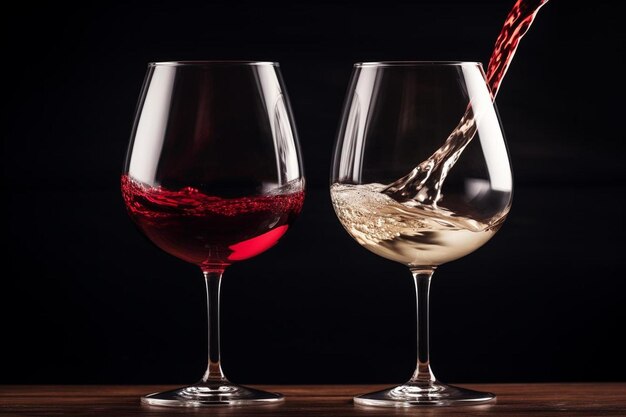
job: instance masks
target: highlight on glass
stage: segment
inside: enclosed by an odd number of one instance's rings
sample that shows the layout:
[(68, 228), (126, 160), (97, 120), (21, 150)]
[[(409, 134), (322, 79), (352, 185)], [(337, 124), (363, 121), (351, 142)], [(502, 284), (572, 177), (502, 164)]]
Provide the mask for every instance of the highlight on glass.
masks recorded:
[(261, 391), (232, 383), (225, 376), (220, 363), (220, 285), (224, 271), (229, 265), (258, 255), (275, 245), (287, 231), (302, 209), (305, 183), (296, 129), (278, 63), (247, 61), (180, 61), (149, 64), (139, 101), (121, 182), (122, 194), (128, 213), (140, 231), (160, 249), (180, 259), (198, 266), (205, 278), (208, 316), (208, 366), (199, 382), (179, 389), (145, 395), (141, 402), (153, 405), (194, 407), (218, 405), (242, 405), (283, 401), (282, 394)]

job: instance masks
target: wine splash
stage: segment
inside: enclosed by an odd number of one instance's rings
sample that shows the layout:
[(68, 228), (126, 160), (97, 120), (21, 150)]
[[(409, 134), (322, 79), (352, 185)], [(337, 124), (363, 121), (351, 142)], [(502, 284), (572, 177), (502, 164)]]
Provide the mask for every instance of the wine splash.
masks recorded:
[(505, 211), (487, 223), (459, 215), (447, 209), (401, 203), (380, 192), (381, 184), (360, 185), (336, 184), (331, 185), (331, 198), (336, 213), (341, 223), (348, 232), (359, 244), (378, 255), (410, 266), (433, 267), (462, 257), (476, 250), (489, 240), (498, 231), (506, 216)]
[[(458, 124), (445, 141), (443, 146), (435, 151), (431, 156), (416, 167), (408, 174), (383, 188), (381, 192), (389, 196), (398, 202), (414, 200), (423, 205), (435, 207), (441, 198), (442, 187), (448, 173), (472, 139), (475, 135), (477, 130), (475, 114), (470, 103)], [(531, 25), (538, 11), (549, 0), (518, 0), (507, 16), (503, 27), (496, 41), (495, 47), (490, 59), (486, 75), (487, 81), (491, 91), (492, 99), (494, 99), (515, 53), (520, 41)]]
[(301, 210), (304, 198), (303, 185), (301, 181), (296, 181), (281, 188), (281, 193), (227, 199), (208, 195), (192, 187), (186, 187), (176, 190), (150, 186), (125, 175), (121, 178), (123, 198), (130, 216), (151, 240), (165, 251), (177, 257), (206, 269), (223, 266), (255, 256), (273, 246), (286, 232), (290, 224), (294, 220)]

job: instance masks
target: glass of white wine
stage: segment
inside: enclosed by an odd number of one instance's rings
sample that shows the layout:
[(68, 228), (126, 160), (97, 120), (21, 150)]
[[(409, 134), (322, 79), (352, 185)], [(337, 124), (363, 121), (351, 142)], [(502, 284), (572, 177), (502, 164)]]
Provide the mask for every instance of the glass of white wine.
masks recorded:
[(473, 62), (376, 62), (355, 64), (335, 148), (331, 182), (331, 198), (337, 216), (348, 233), (361, 245), (375, 254), (406, 265), (414, 277), (417, 300), (417, 367), (411, 379), (402, 385), (355, 397), (355, 403), (363, 405), (405, 407), (421, 405), (446, 405), (479, 403), (495, 399), (495, 394), (474, 391), (444, 384), (435, 378), (429, 363), (428, 303), (431, 277), (438, 266), (469, 254), (483, 245), (499, 230), (511, 206), (512, 192), (512, 175), (509, 157), (499, 119), (481, 64)]

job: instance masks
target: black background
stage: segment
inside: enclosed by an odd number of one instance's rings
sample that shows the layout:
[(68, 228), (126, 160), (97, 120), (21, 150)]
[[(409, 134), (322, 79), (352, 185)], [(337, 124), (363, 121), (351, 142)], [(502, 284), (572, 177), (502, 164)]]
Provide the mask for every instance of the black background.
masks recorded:
[[(362, 2), (280, 3), (256, 2), (175, 2), (83, 4), (74, 9), (56, 2), (41, 7), (25, 1), (4, 16), (2, 193), (4, 201), (0, 383), (191, 383), (202, 375), (206, 355), (204, 289), (198, 270), (154, 248), (134, 227), (125, 212), (118, 189), (124, 155), (147, 61), (192, 59), (250, 59), (279, 61), (293, 106), (305, 162), (308, 190), (303, 214), (283, 240), (269, 252), (228, 269), (223, 286), (223, 365), (230, 379), (242, 383), (386, 383), (407, 380), (415, 364), (414, 285), (406, 268), (374, 255), (359, 246), (343, 231), (332, 210), (327, 188), (331, 154), (352, 63), (369, 60), (479, 60), (485, 64), (512, 1), (386, 1), (374, 6)], [(547, 381), (605, 381), (626, 379), (624, 247), (624, 25), (610, 3), (594, 1), (582, 6), (555, 0), (544, 7), (522, 43), (497, 99), (513, 162), (516, 189), (512, 211), (502, 230), (481, 250), (437, 270), (432, 289), (432, 359), (436, 376), (448, 382)]]

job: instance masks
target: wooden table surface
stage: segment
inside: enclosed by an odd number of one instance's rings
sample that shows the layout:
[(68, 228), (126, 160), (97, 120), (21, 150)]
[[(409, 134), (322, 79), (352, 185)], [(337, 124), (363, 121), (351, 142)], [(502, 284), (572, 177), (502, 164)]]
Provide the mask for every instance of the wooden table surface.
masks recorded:
[(202, 408), (198, 409), (158, 407), (141, 405), (138, 397), (144, 394), (174, 387), (166, 386), (0, 386), (0, 416), (164, 416), (188, 414), (214, 416), (298, 416), (339, 417), (360, 416), (365, 417), (403, 415), (428, 416), (572, 416), (626, 416), (626, 383), (577, 383), (571, 384), (467, 384), (462, 386), (497, 393), (497, 402), (484, 405), (449, 407), (423, 407), (403, 409), (355, 406), (351, 400), (353, 395), (385, 388), (381, 385), (264, 386), (256, 386), (262, 389), (280, 392), (286, 396), (286, 402), (276, 405)]

